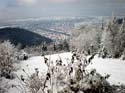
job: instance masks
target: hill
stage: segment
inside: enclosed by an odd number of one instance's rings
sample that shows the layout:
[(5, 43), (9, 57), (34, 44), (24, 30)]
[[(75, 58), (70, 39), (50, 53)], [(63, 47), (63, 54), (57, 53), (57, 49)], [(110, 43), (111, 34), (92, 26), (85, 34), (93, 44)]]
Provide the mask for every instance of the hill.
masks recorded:
[(12, 43), (16, 45), (19, 44), (24, 45), (22, 46), (27, 46), (38, 45), (44, 42), (49, 43), (53, 42), (52, 41), (51, 39), (45, 37), (38, 34), (25, 29), (20, 28), (16, 28), (9, 27), (5, 28), (0, 29), (0, 41), (8, 40)]

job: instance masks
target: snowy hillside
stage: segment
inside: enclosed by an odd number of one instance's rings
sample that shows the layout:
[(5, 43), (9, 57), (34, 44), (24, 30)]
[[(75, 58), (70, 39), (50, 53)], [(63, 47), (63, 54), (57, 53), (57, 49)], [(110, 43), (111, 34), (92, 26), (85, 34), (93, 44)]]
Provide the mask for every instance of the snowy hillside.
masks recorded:
[(106, 58), (108, 59), (104, 59), (96, 57), (95, 57), (92, 62), (93, 63), (89, 65), (86, 69), (91, 70), (89, 69), (96, 68), (97, 72), (103, 75), (108, 74), (110, 74), (111, 75), (108, 80), (111, 84), (125, 84), (125, 61), (118, 59), (110, 59)]
[[(119, 60), (121, 59), (104, 59), (96, 57), (92, 60), (92, 64), (88, 65), (88, 67), (86, 69), (90, 70), (94, 68), (96, 69), (98, 73), (103, 74), (101, 75), (109, 74), (111, 75), (109, 79), (109, 82), (112, 84), (119, 84), (119, 83), (123, 84), (121, 83), (125, 84), (125, 61)], [(37, 57), (33, 57), (29, 59), (26, 61), (22, 61), (21, 64), (21, 68), (17, 73), (18, 75), (22, 74), (25, 75), (25, 74), (22, 70), (22, 69), (26, 69), (24, 70), (29, 74), (33, 74), (35, 72), (35, 68), (38, 68), (39, 69), (41, 73), (45, 74), (46, 71), (47, 73), (47, 67), (45, 63), (44, 65), (44, 58), (40, 56), (35, 56)], [(61, 60), (62, 58), (64, 64), (66, 64), (70, 62), (71, 60), (71, 58), (72, 54), (70, 53), (60, 53), (62, 54), (58, 54), (50, 55), (46, 56), (49, 60), (54, 62), (55, 65), (56, 60), (60, 58), (61, 56)]]
[[(19, 77), (22, 73), (24, 76), (28, 76), (21, 70), (23, 69), (30, 75), (34, 73), (35, 72), (35, 68), (38, 68), (39, 70), (42, 74), (43, 75), (45, 75), (47, 72), (47, 66), (44, 62), (44, 60), (43, 56), (38, 56), (30, 58), (28, 60), (24, 61), (22, 61), (20, 65), (21, 69), (16, 72), (18, 76), (19, 74)], [(70, 62), (72, 54), (70, 53), (64, 53), (60, 54), (56, 54), (44, 56), (46, 57), (51, 61), (49, 62), (53, 61), (55, 66), (56, 63), (56, 59), (57, 60), (61, 58), (63, 60), (64, 64), (67, 64), (67, 62)]]
[[(20, 69), (14, 73), (19, 77), (12, 80), (8, 80), (4, 78), (2, 78), (2, 81), (4, 82), (1, 82), (3, 87), (5, 87), (8, 92), (6, 93), (14, 93), (15, 90), (15, 93), (22, 93), (23, 89), (25, 90), (21, 83), (19, 78), (20, 78), (22, 74), (25, 77), (23, 78), (28, 78), (28, 76), (32, 75), (35, 71), (36, 68), (38, 68), (40, 72), (40, 74), (43, 78), (46, 75), (47, 71), (47, 66), (44, 62), (44, 58), (41, 56), (34, 56), (36, 57), (32, 57), (25, 61), (23, 61), (18, 64), (20, 67)], [(118, 84), (119, 82), (125, 84), (125, 61), (121, 61), (120, 59), (103, 59), (96, 57), (95, 57), (92, 62), (93, 63), (89, 65), (86, 69), (90, 69), (89, 70), (93, 68), (96, 68), (97, 72), (98, 72), (103, 75), (105, 75), (105, 73), (107, 73), (111, 75), (109, 79), (107, 80), (112, 84)], [(46, 56), (51, 63), (53, 61), (55, 66), (55, 64), (56, 60), (61, 58), (63, 60), (63, 64), (67, 65), (71, 60), (72, 53), (68, 52), (66, 53), (56, 54), (52, 55), (48, 55)]]

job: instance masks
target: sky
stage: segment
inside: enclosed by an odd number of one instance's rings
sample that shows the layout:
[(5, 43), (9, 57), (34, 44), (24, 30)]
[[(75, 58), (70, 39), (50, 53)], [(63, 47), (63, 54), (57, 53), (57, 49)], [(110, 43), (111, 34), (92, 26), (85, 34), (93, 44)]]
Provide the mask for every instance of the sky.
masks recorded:
[(0, 20), (4, 20), (19, 19), (34, 17), (45, 17), (62, 16), (69, 16), (67, 17), (74, 16), (111, 16), (112, 14), (112, 12), (117, 15), (121, 15), (124, 16), (125, 14), (125, 0), (0, 0)]

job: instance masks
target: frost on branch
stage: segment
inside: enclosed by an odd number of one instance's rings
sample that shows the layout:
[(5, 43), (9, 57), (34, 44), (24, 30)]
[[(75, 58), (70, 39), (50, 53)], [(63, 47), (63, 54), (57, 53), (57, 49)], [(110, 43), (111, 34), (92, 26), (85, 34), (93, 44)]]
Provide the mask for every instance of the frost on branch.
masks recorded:
[(17, 50), (14, 45), (12, 45), (9, 41), (5, 41), (2, 43), (0, 43), (0, 76), (3, 77), (10, 78), (8, 79), (12, 78), (12, 74), (11, 76), (12, 72), (13, 71), (15, 70), (13, 65), (16, 61), (17, 63), (17, 56), (16, 58)]

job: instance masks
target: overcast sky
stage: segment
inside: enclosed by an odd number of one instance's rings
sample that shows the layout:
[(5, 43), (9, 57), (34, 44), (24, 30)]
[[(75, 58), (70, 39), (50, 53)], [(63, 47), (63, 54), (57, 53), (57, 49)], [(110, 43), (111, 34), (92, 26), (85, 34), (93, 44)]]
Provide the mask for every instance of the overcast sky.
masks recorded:
[(0, 0), (0, 20), (18, 19), (33, 17), (42, 17), (59, 16), (97, 16), (111, 16), (113, 11), (115, 15), (125, 15), (125, 0)]

